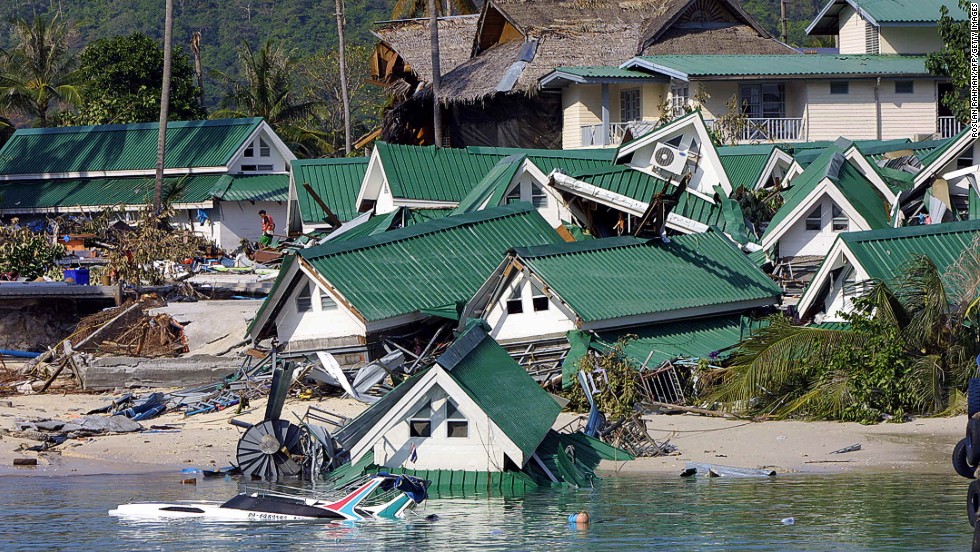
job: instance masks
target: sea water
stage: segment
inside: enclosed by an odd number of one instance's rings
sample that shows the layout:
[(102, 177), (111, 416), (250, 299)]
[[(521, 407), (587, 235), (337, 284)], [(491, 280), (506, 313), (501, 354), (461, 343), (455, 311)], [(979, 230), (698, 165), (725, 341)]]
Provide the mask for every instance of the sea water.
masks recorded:
[[(782, 475), (770, 478), (721, 479), (685, 479), (663, 475), (624, 474), (604, 477), (591, 489), (546, 489), (511, 497), (449, 496), (431, 499), (404, 521), (350, 524), (286, 523), (216, 523), (190, 519), (162, 522), (135, 522), (110, 517), (106, 511), (128, 501), (223, 500), (238, 492), (238, 483), (230, 479), (200, 480), (197, 485), (181, 485), (182, 474), (58, 477), (0, 477), (0, 551), (36, 550), (358, 550), (586, 550), (590, 552), (643, 550), (722, 551), (968, 551), (973, 533), (965, 517), (967, 480), (951, 475), (860, 474), (854, 475)], [(593, 521), (587, 528), (568, 525), (567, 514), (583, 510), (590, 512)], [(425, 519), (430, 513), (439, 516), (434, 522)], [(781, 521), (792, 516), (792, 526)]]

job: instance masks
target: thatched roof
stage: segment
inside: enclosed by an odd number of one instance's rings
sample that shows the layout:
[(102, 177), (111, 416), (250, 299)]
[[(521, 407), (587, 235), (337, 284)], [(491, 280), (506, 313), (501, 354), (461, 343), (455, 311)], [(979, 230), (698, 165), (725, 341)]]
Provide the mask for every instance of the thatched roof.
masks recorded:
[[(415, 73), (420, 81), (427, 83), (431, 82), (432, 72), (430, 45), (429, 22), (428, 18), (384, 22), (372, 33), (395, 51)], [(443, 17), (438, 18), (441, 74), (446, 74), (470, 58), (474, 36), (476, 32), (479, 14)]]
[[(443, 76), (441, 97), (451, 102), (473, 102), (502, 91), (528, 94), (537, 92), (539, 78), (560, 66), (587, 66), (618, 65), (634, 56), (653, 52), (662, 53), (664, 47), (674, 54), (735, 53), (797, 53), (776, 41), (736, 4), (728, 0), (487, 0), (482, 11), (473, 48), (475, 56)], [(519, 63), (522, 42), (538, 41), (532, 59), (522, 68)], [(523, 36), (500, 35), (501, 16)], [(520, 74), (513, 86), (500, 86), (507, 71)]]

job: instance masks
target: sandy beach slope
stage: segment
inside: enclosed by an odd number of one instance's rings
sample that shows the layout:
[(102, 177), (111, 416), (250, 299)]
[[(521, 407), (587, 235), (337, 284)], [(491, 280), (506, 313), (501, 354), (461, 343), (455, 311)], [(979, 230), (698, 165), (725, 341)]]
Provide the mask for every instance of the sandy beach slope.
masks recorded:
[[(779, 421), (753, 422), (685, 414), (649, 416), (647, 425), (651, 435), (659, 441), (668, 440), (680, 449), (676, 455), (625, 462), (605, 462), (602, 470), (613, 471), (679, 473), (688, 460), (748, 468), (770, 467), (780, 472), (829, 472), (860, 471), (914, 473), (953, 473), (949, 460), (952, 448), (964, 434), (965, 416), (950, 418), (923, 418), (904, 423), (889, 423), (867, 426), (854, 423)], [(223, 467), (233, 462), (241, 429), (227, 423), (236, 414), (231, 410), (185, 418), (181, 413), (169, 413), (142, 424), (146, 426), (169, 426), (175, 429), (70, 440), (50, 452), (41, 453), (20, 451), (21, 445), (30, 446), (38, 442), (6, 436), (0, 437), (0, 475), (63, 475), (176, 471), (184, 467)], [(0, 401), (0, 428), (12, 429), (15, 420), (47, 417), (68, 420), (107, 403), (111, 395), (51, 394), (7, 397)], [(311, 405), (352, 418), (366, 406), (351, 399), (334, 398), (321, 401), (287, 400), (284, 418), (293, 420)], [(250, 411), (236, 417), (249, 422), (261, 421), (265, 407), (265, 399), (253, 401)], [(13, 458), (38, 457), (37, 468), (13, 468)], [(844, 454), (829, 453), (854, 444), (861, 444), (861, 450)], [(563, 413), (555, 427), (562, 427), (575, 416)]]

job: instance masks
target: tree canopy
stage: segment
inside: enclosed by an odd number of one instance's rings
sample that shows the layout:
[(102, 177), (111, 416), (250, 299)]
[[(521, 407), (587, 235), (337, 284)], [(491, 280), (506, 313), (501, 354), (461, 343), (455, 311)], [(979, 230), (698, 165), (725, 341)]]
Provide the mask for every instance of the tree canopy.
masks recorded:
[[(954, 90), (945, 93), (941, 99), (959, 121), (964, 123), (969, 121), (970, 113), (969, 89), (970, 85), (970, 34), (968, 21), (958, 21), (950, 17), (948, 8), (942, 5), (938, 31), (944, 45), (940, 51), (929, 54), (926, 61), (926, 68), (934, 75), (950, 77)], [(959, 0), (959, 7), (969, 14), (969, 1)]]
[[(86, 83), (81, 93), (81, 101), (76, 113), (66, 115), (66, 122), (77, 125), (115, 124), (158, 121), (163, 65), (163, 48), (155, 41), (139, 32), (130, 35), (101, 39), (86, 47), (80, 57), (81, 65), (80, 72)], [(195, 120), (205, 116), (204, 108), (200, 104), (201, 91), (195, 83), (195, 75), (188, 55), (178, 48), (174, 50), (168, 120)]]

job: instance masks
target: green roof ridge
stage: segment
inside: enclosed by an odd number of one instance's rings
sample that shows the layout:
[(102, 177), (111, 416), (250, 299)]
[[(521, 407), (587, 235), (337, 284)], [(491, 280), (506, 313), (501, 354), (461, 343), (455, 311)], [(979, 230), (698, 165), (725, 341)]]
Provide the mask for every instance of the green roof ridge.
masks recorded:
[[(31, 128), (17, 129), (17, 133), (24, 135), (35, 135), (68, 134), (87, 132), (104, 132), (124, 130), (136, 130), (159, 129), (159, 122), (143, 122), (141, 123), (121, 123), (102, 125)], [(243, 124), (257, 124), (262, 121), (262, 117), (214, 119), (182, 121), (168, 121), (167, 125), (168, 129), (229, 126)]]

